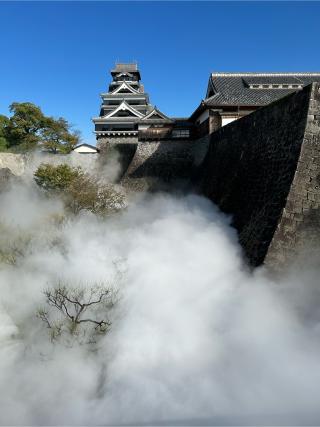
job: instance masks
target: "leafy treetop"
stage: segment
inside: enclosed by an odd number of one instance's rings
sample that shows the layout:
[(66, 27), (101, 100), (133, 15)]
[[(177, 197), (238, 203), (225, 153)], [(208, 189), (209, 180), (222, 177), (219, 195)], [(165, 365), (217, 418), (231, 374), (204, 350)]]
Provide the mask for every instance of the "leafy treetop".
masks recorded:
[(12, 149), (22, 151), (32, 149), (39, 145), (54, 153), (60, 152), (65, 153), (70, 152), (75, 145), (77, 145), (80, 140), (79, 132), (71, 130), (72, 126), (63, 118), (54, 119), (53, 117), (45, 116), (39, 107), (29, 102), (19, 103), (15, 102), (10, 105), (9, 109), (12, 114), (10, 118), (4, 116), (0, 116), (0, 150)]
[(79, 169), (70, 167), (66, 164), (60, 164), (56, 166), (52, 164), (41, 164), (36, 171), (34, 175), (36, 183), (41, 187), (47, 190), (64, 190), (69, 187), (72, 182), (75, 178), (79, 176)]

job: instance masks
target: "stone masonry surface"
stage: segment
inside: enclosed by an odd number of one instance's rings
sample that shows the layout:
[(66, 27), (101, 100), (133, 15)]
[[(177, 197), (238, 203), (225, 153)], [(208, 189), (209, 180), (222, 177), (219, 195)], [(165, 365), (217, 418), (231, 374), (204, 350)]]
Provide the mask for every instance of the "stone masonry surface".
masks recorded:
[(151, 191), (158, 190), (174, 190), (177, 186), (180, 187), (182, 183), (189, 182), (191, 177), (197, 150), (197, 143), (188, 141), (171, 141), (139, 142), (134, 156), (123, 178), (122, 183), (126, 186), (136, 190), (147, 190)]
[(320, 86), (318, 82), (312, 86), (307, 117), (307, 121), (297, 166), (283, 212), (270, 245), (265, 261), (266, 265), (282, 265), (293, 259), (298, 254), (307, 251), (309, 256), (313, 256), (319, 251), (320, 233)]
[[(319, 229), (318, 209), (320, 201), (319, 182), (320, 177), (319, 126), (319, 86), (315, 84), (296, 93), (292, 94), (214, 132), (211, 136), (210, 146), (204, 162), (199, 171), (199, 178), (200, 191), (220, 206), (223, 211), (233, 215), (233, 223), (239, 234), (239, 240), (250, 263), (255, 266), (261, 264), (265, 258), (273, 264), (283, 261), (290, 251), (295, 251), (295, 239), (307, 222)], [(271, 241), (270, 254), (268, 252)]]

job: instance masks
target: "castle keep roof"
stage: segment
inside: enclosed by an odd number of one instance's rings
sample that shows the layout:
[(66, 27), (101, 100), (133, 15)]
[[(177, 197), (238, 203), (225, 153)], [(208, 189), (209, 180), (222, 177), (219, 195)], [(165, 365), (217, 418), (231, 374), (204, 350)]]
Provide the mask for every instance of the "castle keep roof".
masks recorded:
[(105, 136), (119, 136), (124, 137), (137, 135), (138, 131), (146, 130), (150, 127), (164, 127), (168, 125), (174, 125), (174, 121), (168, 117), (150, 103), (149, 97), (140, 81), (140, 73), (136, 63), (116, 63), (115, 67), (111, 71), (112, 81), (109, 85), (109, 91), (101, 94), (102, 101), (99, 116), (92, 119), (95, 125), (95, 131), (97, 138)]
[(137, 63), (118, 63), (118, 61), (115, 65), (115, 67), (112, 71), (117, 73), (122, 72), (135, 72), (139, 71)]
[(207, 94), (203, 104), (211, 107), (228, 106), (263, 106), (268, 104), (315, 81), (320, 83), (320, 73), (211, 73), (209, 80)]
[(141, 78), (137, 63), (116, 63), (115, 66), (115, 68), (111, 70), (111, 76), (118, 75), (121, 73), (125, 74), (123, 75), (133, 76), (135, 75), (140, 81), (140, 77)]

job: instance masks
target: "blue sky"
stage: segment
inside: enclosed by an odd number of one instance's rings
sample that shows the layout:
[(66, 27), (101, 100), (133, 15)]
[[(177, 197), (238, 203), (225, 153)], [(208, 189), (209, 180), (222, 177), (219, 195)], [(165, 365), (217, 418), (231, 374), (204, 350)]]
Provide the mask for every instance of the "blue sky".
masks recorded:
[(40, 106), (45, 114), (65, 117), (82, 133), (84, 142), (94, 143), (93, 127), (90, 118), (98, 114), (100, 102), (99, 93), (105, 91), (110, 78), (108, 73), (116, 60), (127, 62), (134, 60), (138, 61), (146, 91), (150, 94), (152, 103), (168, 115), (189, 116), (204, 96), (210, 71), (320, 71), (319, 41), (320, 3), (314, 2), (100, 2), (83, 2), (0, 2), (1, 75), (0, 84), (0, 114), (8, 114), (8, 105), (14, 101), (30, 101)]

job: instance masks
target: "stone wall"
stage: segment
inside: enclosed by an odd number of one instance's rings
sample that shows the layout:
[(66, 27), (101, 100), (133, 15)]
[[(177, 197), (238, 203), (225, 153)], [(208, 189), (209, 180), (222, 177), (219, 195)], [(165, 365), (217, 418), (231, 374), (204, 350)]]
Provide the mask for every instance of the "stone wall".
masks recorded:
[(100, 147), (100, 153), (98, 157), (98, 160), (101, 167), (106, 168), (114, 167), (115, 164), (117, 164), (117, 176), (115, 177), (115, 181), (120, 181), (126, 172), (135, 154), (137, 147), (138, 143), (125, 143), (107, 143), (101, 146)]
[(126, 186), (136, 190), (147, 190), (151, 191), (158, 190), (172, 190), (184, 188), (189, 185), (196, 166), (200, 164), (204, 157), (207, 148), (206, 139), (197, 142), (189, 141), (175, 141), (139, 142), (134, 156), (123, 178), (122, 183)]
[(308, 256), (314, 257), (319, 250), (320, 234), (320, 84), (314, 84), (311, 92), (306, 127), (297, 166), (291, 186), (282, 215), (275, 232), (265, 259), (265, 263), (270, 265), (285, 264), (297, 254), (307, 252)]
[(103, 150), (106, 145), (111, 144), (137, 144), (138, 142), (138, 136), (129, 136), (125, 137), (121, 136), (112, 136), (108, 137), (99, 137), (97, 140), (97, 146), (101, 149)]
[(215, 131), (221, 127), (222, 125), (222, 119), (220, 113), (212, 110), (210, 110), (209, 113), (209, 133), (211, 133)]
[(274, 264), (285, 261), (297, 248), (296, 241), (301, 239), (303, 229), (315, 228), (319, 231), (320, 175), (319, 128), (319, 85), (314, 84), (298, 92), (290, 95), (216, 131), (211, 135), (210, 146), (204, 162), (199, 171), (198, 179), (200, 191), (220, 206), (223, 211), (233, 215), (233, 223), (239, 233), (239, 240), (251, 264), (258, 265), (265, 261)]

